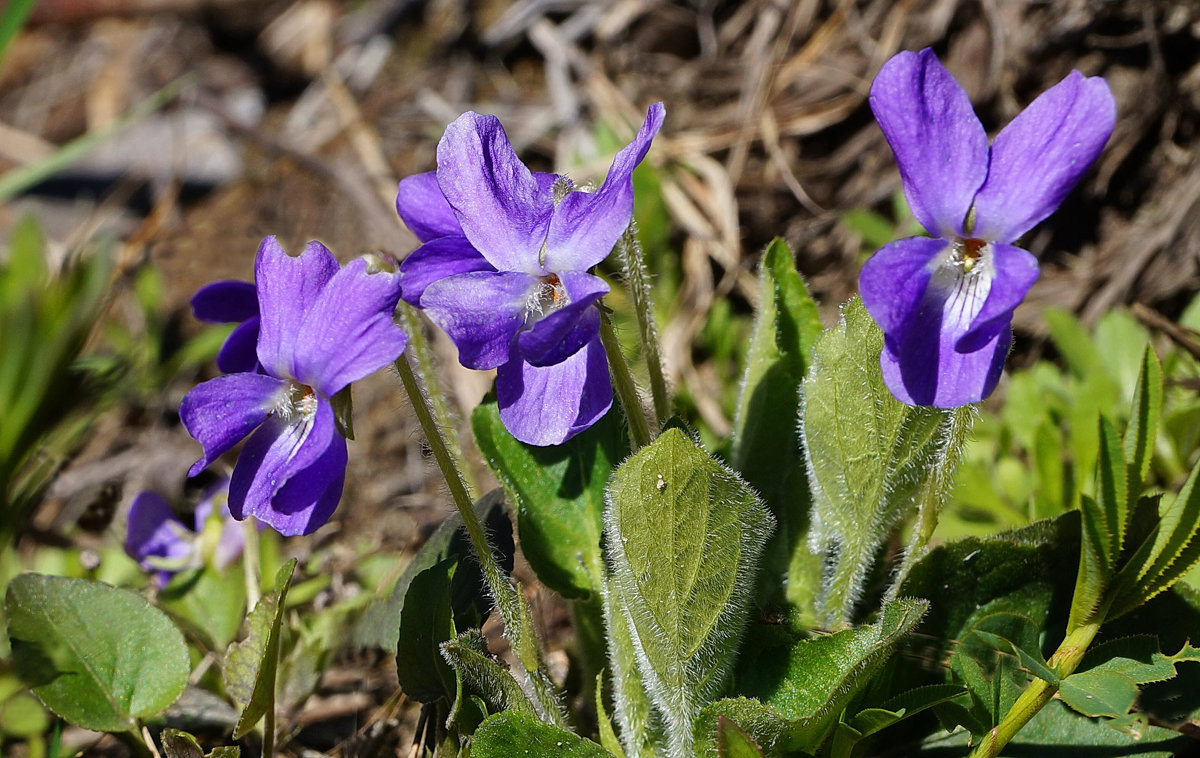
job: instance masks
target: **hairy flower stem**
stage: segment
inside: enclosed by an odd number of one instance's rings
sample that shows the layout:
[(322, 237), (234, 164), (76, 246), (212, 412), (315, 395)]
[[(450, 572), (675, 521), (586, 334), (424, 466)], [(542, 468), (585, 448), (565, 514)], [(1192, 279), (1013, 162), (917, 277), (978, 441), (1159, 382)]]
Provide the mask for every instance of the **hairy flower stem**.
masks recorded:
[(443, 430), (436, 421), (428, 399), (408, 360), (403, 355), (394, 362), (396, 368), (426, 437), (434, 457), (443, 475), (481, 565), (482, 573), (501, 616), (509, 642), (527, 674), (530, 687), (542, 712), (543, 719), (555, 725), (566, 726), (559, 696), (545, 668), (538, 645), (532, 616), (523, 594), (502, 569), (474, 509), (471, 497), (442, 435)]
[(426, 335), (417, 309), (402, 301), (399, 308), (408, 340), (405, 352), (416, 360), (417, 374), (424, 382), (425, 396), (428, 400), (433, 414), (469, 496), (473, 500), (479, 497), (478, 484), (457, 434), (457, 427), (446, 403), (445, 395), (441, 390), (434, 367), (431, 345)]
[(613, 386), (621, 405), (627, 422), (631, 445), (631, 452), (635, 452), (651, 442), (651, 433), (636, 385), (628, 364), (621, 349), (616, 333), (608, 314), (602, 312), (601, 340), (608, 358)]
[(928, 479), (919, 497), (917, 518), (900, 566), (895, 573), (892, 583), (886, 595), (886, 601), (896, 600), (902, 585), (915, 563), (927, 553), (929, 544), (937, 525), (941, 507), (953, 485), (954, 475), (965, 442), (976, 416), (975, 407), (970, 404), (945, 411), (945, 418), (941, 425), (941, 441), (938, 451), (938, 461), (934, 472)]
[(660, 428), (667, 421), (671, 412), (670, 401), (663, 369), (657, 331), (654, 320), (649, 281), (642, 248), (636, 234), (636, 225), (632, 223), (618, 241), (617, 247), (625, 279), (637, 316), (643, 351), (647, 366), (652, 398), (657, 424)]
[[(999, 723), (986, 734), (968, 758), (995, 758), (1009, 742), (1058, 692), (1059, 685), (1039, 678), (1034, 680), (1018, 698)], [(1078, 666), (1106, 616), (1109, 603), (1107, 601), (1089, 620), (1066, 637), (1048, 661), (1049, 666), (1061, 681), (1074, 672)]]

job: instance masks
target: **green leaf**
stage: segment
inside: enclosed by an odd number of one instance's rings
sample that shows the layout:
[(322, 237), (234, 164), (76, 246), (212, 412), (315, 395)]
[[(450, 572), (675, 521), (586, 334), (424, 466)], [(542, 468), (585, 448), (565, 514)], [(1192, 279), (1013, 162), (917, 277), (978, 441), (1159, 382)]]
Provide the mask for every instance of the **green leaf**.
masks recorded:
[(476, 441), (488, 465), (502, 483), (515, 506), (523, 554), (544, 584), (567, 598), (583, 597), (599, 589), (603, 572), (600, 543), (605, 486), (614, 467), (629, 454), (628, 441), (618, 413), (606, 414), (597, 424), (559, 446), (537, 447), (518, 442), (503, 426), (494, 398), (476, 407), (470, 420)]
[(233, 733), (234, 739), (239, 739), (251, 730), (269, 709), (274, 708), (276, 672), (279, 659), (279, 639), (286, 598), (297, 561), (293, 558), (283, 565), (277, 573), (273, 590), (263, 595), (248, 617), (248, 635), (243, 641), (231, 645), (227, 652), (223, 669), (224, 684), (227, 692), (242, 711)]
[(1158, 422), (1162, 411), (1163, 389), (1162, 370), (1157, 357), (1152, 348), (1146, 347), (1134, 394), (1134, 400), (1124, 438), (1124, 456), (1130, 467), (1132, 482), (1130, 488), (1131, 495), (1137, 495), (1150, 470), (1157, 433)]
[(164, 758), (204, 758), (204, 753), (198, 742), (191, 734), (175, 729), (168, 728), (163, 730), (161, 736)]
[(766, 578), (778, 587), (797, 548), (807, 551), (803, 543), (809, 505), (802, 453), (796, 425), (799, 409), (799, 388), (809, 367), (813, 345), (822, 329), (817, 309), (794, 263), (792, 252), (784, 240), (777, 238), (767, 246), (760, 266), (758, 307), (748, 349), (734, 420), (731, 444), (731, 465), (760, 493), (776, 519), (777, 529), (763, 564)]
[(728, 717), (722, 715), (718, 717), (717, 736), (718, 751), (720, 758), (765, 758), (762, 750), (749, 735)]
[(441, 646), (447, 662), (462, 676), (465, 685), (478, 694), (494, 709), (511, 712), (516, 712), (538, 718), (537, 710), (532, 701), (509, 671), (488, 654), (485, 640), (478, 631), (469, 630)]
[(757, 559), (772, 527), (772, 515), (737, 475), (708, 456), (678, 429), (670, 429), (623, 464), (613, 475), (605, 517), (610, 566), (608, 589), (628, 624), (639, 670), (649, 694), (666, 721), (670, 755), (689, 755), (693, 720), (700, 708), (722, 689), (734, 660), (752, 596)]
[(703, 708), (695, 720), (694, 729), (695, 755), (699, 758), (721, 758), (718, 742), (718, 733), (722, 719), (729, 719), (754, 740), (756, 745), (767, 755), (773, 756), (778, 754), (777, 748), (784, 739), (787, 729), (787, 720), (768, 706), (757, 700), (741, 697), (721, 699), (708, 704)]
[(1170, 502), (1161, 511), (1161, 518), (1153, 549), (1140, 566), (1131, 565), (1129, 569), (1139, 571), (1136, 587), (1115, 600), (1109, 616), (1115, 618), (1128, 612), (1172, 586), (1200, 562), (1200, 464), (1196, 465), (1178, 494), (1171, 498), (1163, 497)]
[[(1058, 701), (1052, 700), (1021, 730), (1000, 754), (999, 758), (1022, 758), (1030, 756), (1053, 756), (1057, 758), (1096, 758), (1100, 756), (1137, 756), (1141, 758), (1173, 758), (1190, 743), (1189, 739), (1167, 729), (1150, 726), (1140, 727), (1137, 737), (1113, 729), (1104, 722), (1084, 717), (1074, 712)], [(919, 751), (921, 758), (960, 758), (967, 753), (968, 734), (962, 731), (952, 735), (941, 735), (926, 742)]]
[[(891, 655), (899, 641), (916, 627), (928, 606), (923, 600), (898, 600), (888, 604), (875, 624), (798, 641), (789, 650), (761, 649), (757, 656), (739, 665), (738, 689), (743, 694), (757, 698), (785, 722), (788, 748), (813, 751), (821, 744), (848, 703), (869, 685), (873, 676)], [(729, 714), (746, 729), (750, 727), (735, 715)], [(751, 729), (750, 734), (758, 740), (759, 734)]]
[(223, 571), (207, 565), (201, 568), (179, 573), (158, 594), (158, 602), (178, 620), (184, 624), (188, 632), (204, 641), (209, 650), (220, 653), (224, 651), (235, 637), (246, 614), (246, 587), (243, 573), (233, 566)]
[(159, 714), (178, 698), (186, 684), (190, 665), (183, 636), (163, 613), (135, 594), (94, 581), (24, 573), (14, 578), (8, 588), (5, 605), (14, 666), (18, 674), (47, 707), (72, 724), (97, 731), (119, 732), (135, 728), (138, 720)]
[(966, 623), (951, 661), (951, 671), (969, 689), (975, 704), (975, 715), (990, 726), (998, 723), (1030, 681), (1030, 676), (1022, 667), (1022, 658), (1012, 653), (1013, 649), (1029, 650), (1024, 657), (1039, 662), (1038, 667), (1045, 669), (1038, 646), (1039, 632), (1037, 624), (1028, 616), (1013, 610), (1014, 603), (1006, 598), (1000, 598), (979, 608)]
[[(470, 541), (462, 528), (462, 519), (456, 512), (445, 520), (411, 559), (389, 593), (377, 599), (370, 605), (355, 629), (354, 640), (357, 645), (365, 647), (378, 647), (389, 653), (396, 653), (398, 634), (406, 596), (414, 577), (426, 569), (448, 558), (459, 563), (451, 584), (452, 611), (458, 628), (481, 626), (491, 606), (484, 590), (484, 581)], [(505, 571), (511, 573), (515, 551), (512, 526), (504, 508), (503, 491), (496, 489), (483, 496), (474, 505), (477, 516), (489, 535), (498, 552), (498, 560)]]
[(1089, 522), (1091, 518), (1088, 511), (1084, 511), (1084, 531), (1093, 531), (1102, 538), (1096, 541), (1102, 551), (1101, 558), (1104, 566), (1109, 572), (1114, 569), (1122, 547), (1128, 520), (1130, 495), (1126, 464), (1121, 447), (1121, 438), (1110, 421), (1102, 416), (1100, 422), (1100, 452), (1097, 468), (1096, 502), (1104, 522), (1094, 525)]
[(595, 743), (564, 730), (541, 722), (525, 713), (503, 712), (488, 717), (475, 733), (471, 745), (471, 758), (513, 758), (517, 756), (524, 758), (612, 758), (611, 754)]
[(812, 366), (803, 388), (802, 436), (806, 449), (813, 504), (810, 544), (825, 551), (829, 567), (820, 604), (828, 627), (849, 621), (881, 546), (897, 523), (916, 512), (916, 504), (937, 508), (950, 484), (949, 475), (959, 454), (947, 431), (955, 413), (927, 407), (908, 406), (895, 399), (883, 383), (879, 361), (883, 334), (857, 298), (843, 306), (840, 325), (823, 333), (815, 346)]
[(601, 746), (607, 750), (616, 758), (625, 758), (624, 749), (614, 730), (604, 704), (604, 674), (602, 670), (596, 677), (594, 705), (596, 710), (598, 734)]
[(441, 654), (441, 644), (454, 638), (456, 630), (451, 608), (450, 585), (458, 563), (453, 559), (446, 559), (420, 572), (411, 580), (401, 614), (396, 660), (399, 686), (407, 696), (422, 703), (433, 703), (443, 698), (452, 703), (456, 696), (455, 676)]
[(1086, 716), (1093, 717), (1105, 716), (1114, 718), (1125, 715), (1132, 709), (1138, 694), (1137, 684), (1129, 677), (1114, 671), (1100, 670), (1092, 670), (1071, 675), (1061, 682), (1059, 694), (1063, 701), (1073, 709)]

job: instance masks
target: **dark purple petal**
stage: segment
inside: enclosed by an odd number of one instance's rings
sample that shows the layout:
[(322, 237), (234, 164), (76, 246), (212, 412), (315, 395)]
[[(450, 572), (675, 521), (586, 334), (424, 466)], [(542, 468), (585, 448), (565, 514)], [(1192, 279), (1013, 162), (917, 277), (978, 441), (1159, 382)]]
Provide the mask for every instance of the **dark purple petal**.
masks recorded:
[(287, 397), (289, 382), (260, 374), (240, 373), (218, 377), (198, 385), (186, 394), (180, 406), (180, 417), (186, 429), (203, 446), (204, 454), (189, 470), (189, 476), (194, 476), (239, 442), (264, 421), (281, 400)]
[(257, 352), (259, 361), (268, 373), (279, 378), (294, 378), (293, 359), (296, 346), (295, 341), (306, 315), (327, 283), (339, 269), (338, 263), (330, 251), (318, 242), (311, 242), (299, 257), (289, 257), (273, 236), (265, 239), (260, 247), (256, 263), (256, 284), (260, 309), (261, 323)]
[(911, 318), (922, 301), (933, 271), (949, 249), (950, 241), (938, 238), (913, 237), (892, 242), (876, 252), (864, 265), (860, 273), (859, 288), (864, 305), (886, 335), (891, 335), (899, 331)]
[(218, 353), (216, 361), (218, 369), (226, 374), (256, 372), (258, 365), (257, 346), (260, 324), (260, 320), (257, 313), (234, 328)]
[(602, 417), (612, 405), (612, 394), (607, 361), (603, 348), (598, 337), (561, 363), (544, 367), (535, 367), (517, 359), (503, 365), (497, 371), (496, 389), (500, 416), (506, 428), (517, 439), (530, 445), (543, 446), (560, 444), (588, 428)]
[(896, 397), (906, 403), (947, 408), (979, 401), (991, 392), (999, 378), (1011, 339), (1011, 330), (1006, 323), (975, 351), (960, 351), (956, 346), (983, 309), (992, 282), (980, 271), (966, 273), (961, 266), (946, 262), (934, 270), (919, 304), (898, 328), (885, 333), (885, 345), (881, 359), (885, 382)]
[(999, 380), (1011, 342), (1012, 330), (1007, 327), (999, 331), (977, 351), (966, 353), (955, 351), (952, 337), (935, 331), (913, 330), (907, 333), (896, 353), (886, 346), (881, 354), (881, 366), (885, 383), (898, 400), (911, 405), (930, 405), (942, 408), (952, 408), (979, 401), (991, 394)]
[(240, 322), (258, 315), (258, 300), (254, 284), (249, 282), (228, 280), (211, 283), (199, 289), (190, 301), (195, 317), (199, 320), (211, 323)]
[(988, 147), (986, 134), (974, 112), (966, 94), (929, 48), (917, 53), (903, 51), (886, 62), (872, 84), (869, 101), (872, 110), (897, 159), (905, 193), (914, 216), (931, 235), (948, 237), (960, 234), (973, 198), (987, 176)]
[(439, 186), (436, 172), (428, 172), (407, 177), (399, 182), (396, 204), (397, 212), (407, 227), (423, 242), (446, 236), (459, 236), (463, 234), (462, 228)]
[(534, 366), (547, 366), (561, 362), (598, 336), (600, 325), (599, 310), (593, 305), (610, 289), (604, 281), (587, 273), (569, 271), (562, 274), (560, 278), (568, 303), (534, 323), (531, 329), (521, 332), (518, 337), (519, 354), (523, 360)]
[(174, 572), (165, 570), (152, 559), (182, 562), (190, 556), (193, 548), (192, 542), (193, 534), (179, 521), (166, 501), (158, 494), (151, 492), (140, 492), (134, 499), (129, 512), (125, 551), (145, 569), (157, 572), (160, 585), (165, 584)]
[(607, 256), (631, 221), (633, 210), (633, 171), (644, 158), (663, 122), (665, 110), (661, 102), (650, 107), (645, 121), (633, 141), (617, 154), (603, 185), (595, 193), (571, 192), (559, 204), (551, 220), (546, 243), (546, 268), (559, 273), (566, 271), (584, 271), (597, 264)]
[(1013, 246), (997, 243), (990, 246), (990, 261), (984, 264), (992, 270), (979, 273), (990, 276), (991, 284), (982, 308), (972, 321), (968, 330), (955, 344), (955, 349), (960, 352), (975, 352), (991, 341), (997, 331), (1008, 327), (1014, 310), (1021, 302), (1038, 277), (1039, 269), (1036, 258), (1027, 251)]
[[(249, 438), (234, 469), (230, 484), (229, 509), (236, 519), (254, 516), (286, 536), (307, 533), (320, 526), (315, 515), (328, 516), (331, 488), (336, 489), (335, 505), (340, 493), (346, 459), (346, 442), (336, 431), (332, 409), (325, 399), (318, 398), (315, 411), (310, 417), (287, 420), (274, 416)], [(297, 477), (299, 484), (288, 489), (283, 498), (278, 497), (291, 481)]]
[(453, 208), (466, 236), (480, 253), (499, 271), (517, 271), (536, 275), (546, 273), (538, 259), (554, 208), (552, 198), (517, 157), (498, 119), (468, 111), (448, 126), (437, 150), (438, 182), (446, 199)]
[(413, 306), (419, 306), (421, 296), (430, 283), (449, 276), (476, 271), (495, 271), (494, 267), (462, 236), (449, 236), (433, 240), (419, 247), (406, 257), (400, 266), (401, 277), (401, 297)]
[(401, 354), (407, 342), (407, 335), (394, 323), (393, 316), (400, 292), (400, 274), (381, 271), (368, 274), (366, 259), (359, 258), (346, 265), (331, 278), (310, 307), (295, 338), (292, 376), (303, 384), (313, 387), (327, 397), (331, 397), (347, 385), (370, 374), (393, 361)]
[(421, 305), (432, 320), (447, 333), (458, 349), (460, 362), (466, 367), (476, 369), (492, 369), (508, 361), (512, 340), (524, 323), (528, 307), (541, 285), (538, 279), (523, 273), (509, 272), (472, 272), (441, 279), (429, 285), (422, 296)]
[(976, 217), (975, 235), (990, 241), (1012, 242), (1053, 212), (1100, 153), (1114, 128), (1116, 113), (1114, 99), (1106, 82), (1100, 77), (1085, 78), (1077, 71), (1073, 71), (1066, 78), (1042, 94), (1004, 128), (994, 141), (987, 178), (975, 199)]

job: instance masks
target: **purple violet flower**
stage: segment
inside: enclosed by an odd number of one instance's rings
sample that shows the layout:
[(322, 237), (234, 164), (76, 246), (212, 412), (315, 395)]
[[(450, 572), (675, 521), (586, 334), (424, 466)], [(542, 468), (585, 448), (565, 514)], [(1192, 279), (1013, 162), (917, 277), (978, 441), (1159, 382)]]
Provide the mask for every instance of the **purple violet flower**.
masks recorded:
[(242, 372), (218, 377), (191, 389), (181, 404), (180, 415), (188, 432), (202, 444), (205, 453), (188, 474), (194, 476), (244, 438), (249, 437), (232, 472), (228, 505), (236, 520), (251, 514), (287, 536), (310, 533), (329, 520), (341, 496), (347, 458), (345, 439), (337, 432), (330, 398), (354, 381), (363, 378), (400, 356), (408, 338), (392, 319), (400, 295), (399, 273), (369, 272), (366, 260), (360, 258), (341, 268), (331, 252), (318, 242), (311, 242), (299, 257), (290, 257), (273, 237), (267, 237), (259, 248), (255, 271), (257, 298), (261, 321), (256, 354), (263, 373)]
[(1035, 256), (1011, 244), (1054, 211), (1101, 151), (1115, 125), (1115, 103), (1105, 80), (1073, 72), (1035, 100), (1000, 132), (991, 146), (967, 96), (929, 48), (918, 53), (902, 52), (886, 62), (871, 86), (870, 106), (896, 157), (906, 197), (915, 217), (931, 236), (903, 239), (884, 246), (863, 266), (859, 281), (863, 302), (886, 336), (881, 358), (884, 381), (895, 396), (905, 403), (949, 408), (982, 400), (995, 389), (1012, 340), (1011, 315), (1039, 275)]
[(566, 176), (531, 172), (517, 157), (497, 117), (467, 112), (448, 126), (437, 150), (437, 170), (401, 180), (396, 204), (399, 215), (424, 244), (401, 263), (403, 299), (424, 310), (455, 342), (462, 365), (475, 369), (497, 369), (496, 390), (501, 419), (514, 438), (537, 446), (558, 445), (592, 425), (608, 411), (613, 401), (607, 361), (599, 336), (600, 314), (596, 304), (610, 287), (588, 271), (606, 257), (631, 221), (633, 209), (632, 171), (643, 160), (665, 116), (661, 102), (652, 106), (635, 139), (617, 154), (603, 184), (594, 192), (579, 191)]
[(228, 478), (210, 488), (193, 513), (193, 524), (189, 526), (179, 519), (163, 497), (147, 490), (136, 495), (130, 508), (125, 546), (126, 552), (146, 570), (154, 573), (159, 587), (165, 586), (176, 573), (200, 565), (206, 556), (210, 556), (216, 568), (222, 570), (235, 562), (243, 553), (244, 537), (241, 525), (232, 519), (228, 506)]
[(217, 355), (217, 367), (224, 373), (255, 372), (259, 366), (256, 351), (260, 319), (257, 295), (253, 283), (243, 281), (227, 280), (212, 283), (198, 290), (191, 301), (194, 316), (199, 320), (209, 323), (222, 323), (239, 322), (237, 327), (231, 332)]

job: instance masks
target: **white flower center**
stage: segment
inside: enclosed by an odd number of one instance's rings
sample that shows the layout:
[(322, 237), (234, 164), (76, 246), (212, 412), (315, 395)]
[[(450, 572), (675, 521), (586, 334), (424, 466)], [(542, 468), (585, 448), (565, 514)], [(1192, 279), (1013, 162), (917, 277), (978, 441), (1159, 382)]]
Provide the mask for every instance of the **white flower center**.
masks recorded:
[(982, 309), (990, 291), (994, 270), (992, 246), (985, 241), (975, 238), (956, 238), (951, 243), (946, 252), (938, 258), (929, 287), (938, 293), (944, 304), (943, 309), (944, 325), (966, 331)]
[(272, 412), (283, 421), (287, 423), (310, 420), (315, 416), (318, 400), (315, 392), (310, 386), (291, 383), (285, 392), (281, 392), (277, 403)]
[(539, 283), (532, 290), (527, 300), (525, 308), (525, 326), (528, 327), (547, 315), (561, 308), (570, 302), (569, 297), (563, 284), (556, 274), (551, 273), (539, 279)]

